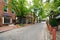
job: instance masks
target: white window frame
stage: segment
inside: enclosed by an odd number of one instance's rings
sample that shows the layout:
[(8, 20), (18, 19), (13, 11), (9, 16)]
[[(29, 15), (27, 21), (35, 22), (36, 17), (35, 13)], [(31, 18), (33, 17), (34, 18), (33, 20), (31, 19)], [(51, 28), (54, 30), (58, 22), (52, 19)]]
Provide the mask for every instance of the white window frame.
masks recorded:
[(10, 18), (10, 23), (4, 23), (4, 17), (2, 17), (2, 24), (8, 24), (12, 23), (12, 18)]
[(4, 24), (4, 17), (2, 17), (2, 24)]
[(12, 18), (10, 18), (10, 23), (12, 23)]

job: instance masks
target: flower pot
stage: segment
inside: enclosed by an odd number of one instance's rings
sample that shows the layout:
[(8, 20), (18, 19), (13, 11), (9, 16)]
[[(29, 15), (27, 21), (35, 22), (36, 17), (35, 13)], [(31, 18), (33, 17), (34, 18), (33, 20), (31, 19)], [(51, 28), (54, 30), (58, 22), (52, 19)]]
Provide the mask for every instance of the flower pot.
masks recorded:
[(57, 29), (53, 28), (52, 35), (52, 40), (56, 40), (56, 30)]

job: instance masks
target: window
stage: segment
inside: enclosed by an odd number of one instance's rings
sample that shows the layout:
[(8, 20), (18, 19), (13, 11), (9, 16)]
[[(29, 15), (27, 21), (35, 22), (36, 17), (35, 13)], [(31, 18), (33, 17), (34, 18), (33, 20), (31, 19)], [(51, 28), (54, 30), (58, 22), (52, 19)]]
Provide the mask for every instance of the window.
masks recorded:
[(13, 22), (12, 21), (11, 17), (2, 17), (3, 22), (1, 23), (5, 24), (9, 24)]
[(8, 9), (7, 6), (4, 6), (4, 12), (7, 12)]
[(4, 23), (10, 23), (10, 18), (8, 17), (4, 17)]
[(8, 0), (4, 0), (4, 3), (8, 3)]

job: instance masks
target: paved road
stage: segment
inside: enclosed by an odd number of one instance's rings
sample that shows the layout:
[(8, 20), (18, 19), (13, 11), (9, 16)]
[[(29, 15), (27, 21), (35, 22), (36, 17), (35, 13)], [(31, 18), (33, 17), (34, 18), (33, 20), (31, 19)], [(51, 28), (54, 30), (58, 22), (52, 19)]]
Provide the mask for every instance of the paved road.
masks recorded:
[(32, 25), (30, 26), (17, 29), (12, 30), (7, 32), (1, 33), (0, 34), (0, 40), (48, 40), (47, 37), (47, 28), (45, 22), (40, 22), (42, 23)]

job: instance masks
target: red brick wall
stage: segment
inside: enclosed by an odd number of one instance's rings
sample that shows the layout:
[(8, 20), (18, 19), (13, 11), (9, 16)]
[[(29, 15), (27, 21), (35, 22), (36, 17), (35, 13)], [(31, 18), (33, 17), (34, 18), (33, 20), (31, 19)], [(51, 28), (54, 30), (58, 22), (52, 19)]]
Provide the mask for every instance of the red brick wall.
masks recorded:
[(3, 8), (4, 5), (3, 0), (0, 0), (0, 26), (2, 22), (2, 18)]
[[(3, 7), (5, 7), (3, 6), (7, 4), (4, 3), (4, 0), (0, 0), (0, 25), (2, 22), (2, 15), (4, 12)], [(14, 13), (13, 15), (10, 8), (8, 8), (8, 12), (6, 13), (11, 14), (12, 14), (12, 20), (14, 18), (15, 20), (16, 15)]]
[(0, 0), (0, 16), (3, 12), (3, 7), (4, 5), (3, 0)]

